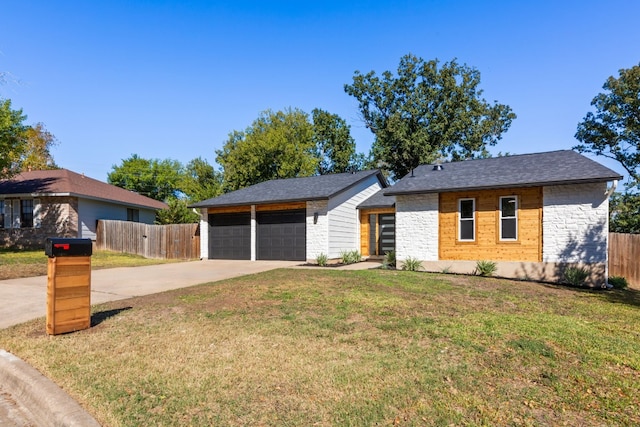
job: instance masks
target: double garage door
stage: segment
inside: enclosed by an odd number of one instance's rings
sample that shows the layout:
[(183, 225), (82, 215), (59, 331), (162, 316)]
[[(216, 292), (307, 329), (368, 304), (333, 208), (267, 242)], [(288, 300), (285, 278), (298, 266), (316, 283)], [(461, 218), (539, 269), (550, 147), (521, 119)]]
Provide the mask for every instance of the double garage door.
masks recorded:
[[(306, 212), (304, 208), (297, 210), (256, 212), (257, 223), (256, 236), (256, 259), (261, 260), (306, 260)], [(236, 213), (209, 214), (209, 259), (240, 259), (249, 260), (251, 256), (251, 217), (249, 212)]]

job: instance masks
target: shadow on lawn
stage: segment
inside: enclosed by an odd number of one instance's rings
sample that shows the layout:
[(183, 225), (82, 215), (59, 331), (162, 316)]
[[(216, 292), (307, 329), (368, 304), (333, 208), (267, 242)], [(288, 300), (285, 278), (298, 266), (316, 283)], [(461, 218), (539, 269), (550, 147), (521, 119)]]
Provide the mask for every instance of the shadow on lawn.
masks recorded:
[(631, 306), (640, 307), (640, 290), (639, 290), (629, 288), (624, 290), (615, 290), (595, 291), (601, 294), (603, 298), (610, 302), (614, 303), (630, 305)]
[(124, 311), (132, 309), (134, 307), (129, 306), (121, 308), (102, 311), (93, 313), (91, 317), (91, 327), (95, 327), (104, 321), (119, 314)]

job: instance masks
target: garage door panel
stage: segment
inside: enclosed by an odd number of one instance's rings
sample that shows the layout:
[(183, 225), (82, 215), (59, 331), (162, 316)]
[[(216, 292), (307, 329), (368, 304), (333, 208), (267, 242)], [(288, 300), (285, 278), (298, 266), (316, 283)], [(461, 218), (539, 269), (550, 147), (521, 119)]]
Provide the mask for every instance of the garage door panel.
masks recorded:
[(251, 255), (250, 213), (244, 213), (222, 214), (213, 214), (209, 215), (209, 257), (212, 259), (239, 259), (246, 260), (250, 259)]
[(264, 260), (306, 260), (306, 212), (303, 208), (302, 210), (259, 212), (257, 216), (258, 227), (257, 232), (257, 258)]

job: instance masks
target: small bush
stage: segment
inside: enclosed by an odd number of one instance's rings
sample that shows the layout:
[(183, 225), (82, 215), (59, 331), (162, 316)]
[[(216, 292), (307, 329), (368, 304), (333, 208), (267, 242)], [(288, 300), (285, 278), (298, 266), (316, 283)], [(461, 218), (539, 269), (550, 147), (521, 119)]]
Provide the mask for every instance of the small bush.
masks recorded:
[(356, 263), (361, 261), (361, 256), (359, 252), (360, 251), (354, 250), (352, 251), (342, 251), (340, 255), (341, 255), (341, 262), (344, 264), (351, 264)]
[(626, 279), (624, 277), (620, 276), (611, 276), (613, 277), (609, 277), (608, 282), (614, 289), (619, 289), (623, 290), (628, 288), (628, 283)]
[(411, 271), (420, 271), (422, 268), (422, 261), (415, 258), (410, 257), (406, 259), (405, 259), (402, 265), (402, 270)]
[(318, 265), (323, 267), (327, 265), (328, 259), (327, 255), (323, 253), (320, 253), (316, 258), (316, 262)]
[(497, 268), (497, 264), (493, 261), (479, 260), (476, 265), (475, 273), (481, 276), (488, 277), (492, 276), (496, 272)]
[(450, 274), (451, 272), (451, 266), (449, 266), (441, 268), (440, 272), (443, 274)]
[(590, 274), (589, 270), (583, 267), (567, 267), (563, 274), (565, 283), (575, 286), (583, 286), (586, 280)]
[(385, 253), (382, 265), (382, 267), (386, 269), (395, 268), (396, 266), (396, 258), (395, 251), (390, 251)]

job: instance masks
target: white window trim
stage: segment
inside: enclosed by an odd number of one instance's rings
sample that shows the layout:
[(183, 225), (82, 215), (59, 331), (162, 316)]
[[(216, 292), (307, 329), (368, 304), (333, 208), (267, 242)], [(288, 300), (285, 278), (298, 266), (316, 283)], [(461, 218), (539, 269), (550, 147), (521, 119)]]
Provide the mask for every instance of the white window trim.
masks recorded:
[[(475, 242), (476, 232), (476, 198), (462, 198), (458, 200), (458, 241), (463, 242)], [(463, 239), (461, 235), (462, 229), (461, 225), (462, 221), (473, 221), (473, 239)], [(461, 206), (463, 201), (469, 201), (469, 200), (473, 202), (473, 210), (472, 208), (473, 218), (461, 218)]]
[[(499, 199), (499, 233), (500, 241), (511, 241), (509, 242), (518, 241), (519, 236), (518, 233), (518, 221), (519, 223), (518, 213), (519, 205), (518, 196), (514, 195), (508, 196), (501, 196)], [(502, 219), (515, 219), (515, 228), (516, 238), (503, 238), (502, 229)], [(502, 200), (507, 198), (511, 199), (511, 198), (515, 199), (515, 215), (512, 217), (504, 217), (502, 210)]]

